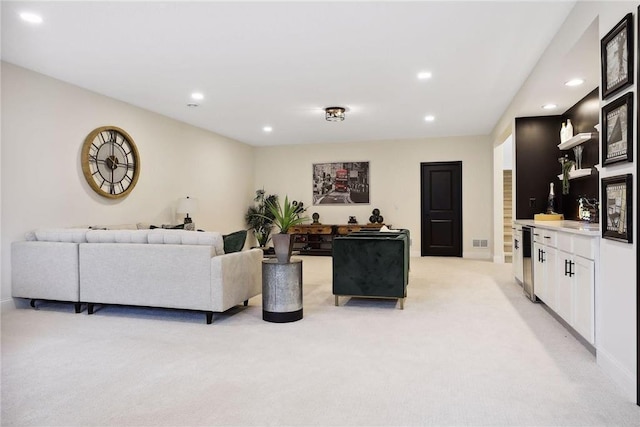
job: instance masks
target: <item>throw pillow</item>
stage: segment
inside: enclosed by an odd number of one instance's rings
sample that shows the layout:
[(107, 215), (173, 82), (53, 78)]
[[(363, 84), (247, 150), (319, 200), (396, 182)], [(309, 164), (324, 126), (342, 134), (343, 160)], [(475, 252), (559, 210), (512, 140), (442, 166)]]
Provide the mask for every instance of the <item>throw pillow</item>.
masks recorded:
[(247, 230), (241, 230), (223, 236), (224, 250), (225, 254), (228, 253), (237, 252), (242, 250), (244, 246), (246, 239), (247, 234)]
[(161, 227), (161, 228), (166, 229), (183, 229), (185, 228), (185, 224), (172, 225), (170, 224), (163, 224)]

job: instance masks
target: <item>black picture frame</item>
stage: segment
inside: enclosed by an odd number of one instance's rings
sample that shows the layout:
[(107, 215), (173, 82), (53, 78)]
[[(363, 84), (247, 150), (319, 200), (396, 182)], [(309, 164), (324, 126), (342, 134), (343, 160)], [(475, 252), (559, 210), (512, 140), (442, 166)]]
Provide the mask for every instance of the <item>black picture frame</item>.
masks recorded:
[(606, 105), (602, 109), (601, 117), (602, 129), (602, 159), (603, 165), (608, 165), (619, 162), (633, 162), (633, 121), (635, 117), (633, 111), (633, 93), (629, 92)]
[(601, 86), (603, 99), (607, 99), (614, 94), (633, 84), (634, 80), (634, 60), (632, 14), (629, 13), (610, 31), (601, 40), (601, 70), (602, 82)]
[(633, 225), (633, 207), (632, 174), (626, 174), (602, 179), (602, 195), (601, 202), (602, 206), (601, 211), (602, 215), (601, 222), (602, 237), (608, 239), (629, 243), (633, 243), (632, 223)]

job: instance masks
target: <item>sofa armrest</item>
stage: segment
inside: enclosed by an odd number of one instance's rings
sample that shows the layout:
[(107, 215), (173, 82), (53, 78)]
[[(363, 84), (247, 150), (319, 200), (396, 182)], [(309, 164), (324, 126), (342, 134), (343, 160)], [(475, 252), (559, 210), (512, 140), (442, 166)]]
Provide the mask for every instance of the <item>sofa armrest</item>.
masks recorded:
[(222, 312), (255, 296), (261, 294), (262, 286), (262, 273), (261, 264), (264, 252), (260, 249), (249, 250), (220, 255), (211, 258), (211, 271), (213, 311)]
[(12, 242), (11, 249), (11, 276), (12, 296), (21, 298), (44, 299), (64, 301), (79, 302), (79, 280), (78, 243), (65, 242), (32, 241)]

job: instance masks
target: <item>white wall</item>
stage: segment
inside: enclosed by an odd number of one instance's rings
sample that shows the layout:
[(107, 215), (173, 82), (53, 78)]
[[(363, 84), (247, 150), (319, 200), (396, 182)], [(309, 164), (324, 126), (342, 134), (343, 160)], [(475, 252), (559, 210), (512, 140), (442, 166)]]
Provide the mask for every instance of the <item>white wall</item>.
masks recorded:
[[(596, 289), (596, 296), (598, 303), (598, 309), (596, 313), (596, 337), (598, 344), (598, 362), (624, 389), (628, 395), (638, 399), (636, 387), (637, 377), (637, 329), (636, 325), (637, 305), (637, 235), (638, 199), (637, 154), (633, 163), (618, 164), (601, 168), (600, 177), (604, 178), (629, 173), (633, 174), (633, 245), (605, 239), (600, 240), (600, 253), (601, 265), (599, 278), (599, 285)], [(634, 46), (638, 46), (637, 23), (637, 3), (625, 3), (601, 10), (599, 16), (599, 30), (601, 39), (628, 13), (632, 12), (634, 17), (632, 28), (636, 36)], [(633, 120), (634, 126), (633, 153), (638, 153), (637, 139), (638, 132), (637, 121)], [(636, 49), (634, 74), (637, 72), (639, 63)], [(637, 73), (633, 86), (628, 90), (637, 92)], [(616, 94), (613, 98), (601, 103), (601, 107), (620, 96)], [(601, 160), (604, 154), (600, 153)]]
[[(373, 209), (378, 207), (386, 222), (394, 227), (410, 229), (412, 239), (412, 256), (420, 256), (420, 162), (463, 161), (463, 257), (488, 258), (492, 256), (490, 249), (472, 248), (472, 239), (488, 239), (490, 248), (492, 244), (492, 153), (490, 139), (485, 136), (390, 141), (358, 142), (343, 144), (326, 144), (295, 146), (257, 147), (255, 162), (255, 186), (268, 192), (303, 201), (308, 208), (307, 215), (317, 211), (323, 224), (346, 224), (350, 216), (356, 216), (359, 223), (367, 223)], [(371, 189), (369, 205), (328, 205), (312, 206), (312, 163), (369, 160)]]
[(504, 170), (512, 170), (513, 168), (514, 153), (513, 150), (513, 136), (509, 135), (502, 145), (502, 155), (503, 159), (502, 168)]
[[(211, 231), (231, 232), (245, 227), (244, 214), (253, 197), (254, 185), (252, 147), (127, 104), (3, 62), (1, 70), (2, 88), (2, 135), (1, 177), (2, 215), (1, 220), (2, 274), (1, 301), (10, 300), (10, 242), (23, 239), (25, 232), (41, 227), (65, 227), (81, 225), (150, 222), (154, 224), (177, 223), (181, 217), (175, 214), (177, 199), (188, 195), (199, 199), (199, 210), (193, 215), (196, 227)], [(80, 151), (85, 138), (92, 129), (104, 125), (114, 125), (125, 129), (134, 139), (141, 157), (141, 173), (136, 187), (125, 199), (112, 201), (97, 195), (88, 185), (83, 175), (80, 162)]]
[[(638, 398), (636, 389), (637, 375), (636, 287), (637, 283), (636, 270), (637, 242), (627, 244), (600, 239), (600, 269), (597, 273), (596, 302), (596, 332), (597, 362), (602, 368), (621, 388), (631, 401), (637, 402)], [(637, 2), (599, 2), (578, 2), (524, 84), (494, 128), (491, 138), (494, 145), (500, 145), (507, 134), (512, 132), (515, 118), (520, 105), (525, 101), (530, 91), (529, 81), (547, 70), (570, 50), (594, 21), (598, 21), (600, 39), (630, 11), (634, 14), (633, 32), (637, 34)], [(637, 159), (632, 163), (606, 167), (600, 173), (601, 178), (628, 173), (634, 173), (634, 219), (633, 229), (637, 231), (637, 169)], [(637, 152), (637, 138), (634, 138), (634, 152)], [(638, 91), (635, 83), (629, 90)], [(634, 119), (634, 134), (637, 135), (637, 127)], [(636, 70), (638, 70), (638, 60), (636, 55)], [(592, 48), (599, 50), (599, 44)]]

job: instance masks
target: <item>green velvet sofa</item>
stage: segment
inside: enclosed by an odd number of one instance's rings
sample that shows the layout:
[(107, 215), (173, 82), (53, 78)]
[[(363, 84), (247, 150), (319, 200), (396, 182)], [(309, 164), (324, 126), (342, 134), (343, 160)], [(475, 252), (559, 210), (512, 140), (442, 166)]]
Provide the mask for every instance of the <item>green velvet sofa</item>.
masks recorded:
[(410, 237), (408, 229), (391, 232), (365, 231), (353, 233), (343, 237), (336, 237), (333, 242), (333, 293), (335, 297), (335, 304), (339, 305), (339, 296), (398, 299), (400, 306), (403, 310), (409, 273), (409, 253)]

